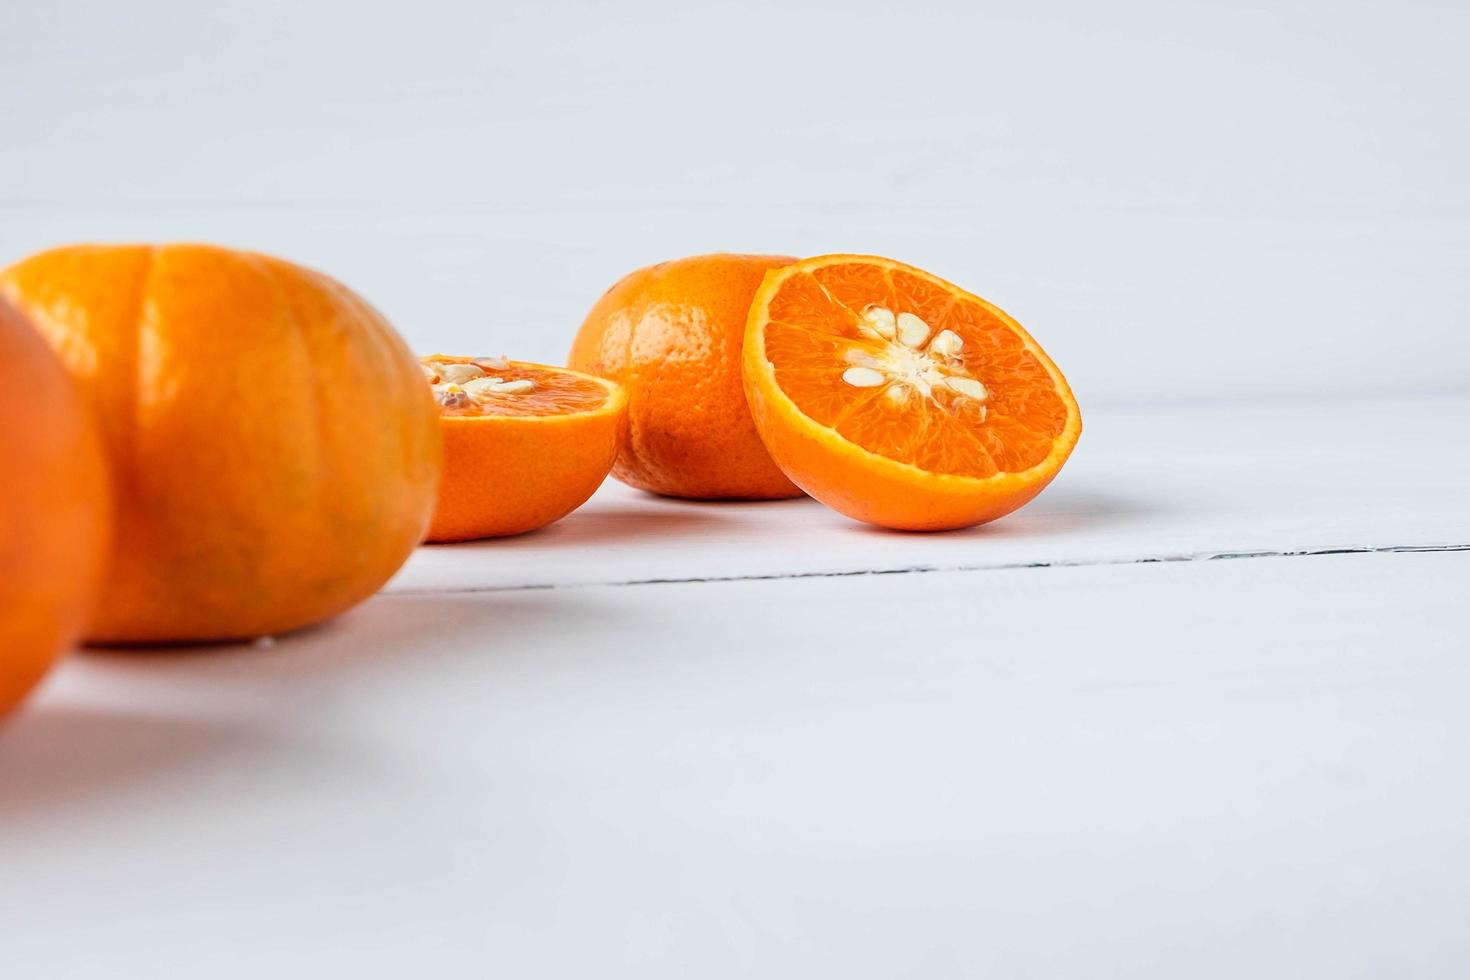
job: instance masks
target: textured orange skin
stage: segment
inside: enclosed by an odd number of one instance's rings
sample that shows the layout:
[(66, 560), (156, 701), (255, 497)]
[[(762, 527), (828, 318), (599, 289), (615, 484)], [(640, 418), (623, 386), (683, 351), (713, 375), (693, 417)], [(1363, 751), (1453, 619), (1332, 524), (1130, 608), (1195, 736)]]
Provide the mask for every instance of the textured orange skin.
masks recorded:
[[(815, 257), (767, 275), (752, 302), (743, 353), (746, 391), (757, 428), (775, 460), (805, 492), (850, 518), (895, 530), (934, 531), (960, 528), (996, 520), (1029, 502), (1055, 477), (1077, 442), (1081, 428), (1080, 412), (1065, 378), (1025, 330), (1002, 311), (978, 297), (920, 270), (874, 256), (832, 255)], [(1044, 461), (1022, 473), (1001, 473), (985, 479), (935, 473), (872, 453), (806, 416), (780, 388), (765, 353), (764, 330), (768, 307), (786, 274), (848, 260), (902, 267), (986, 306), (1015, 331), (1048, 370), (1060, 396), (1069, 408), (1069, 424)]]
[(626, 422), (627, 398), (620, 386), (601, 381), (611, 389), (607, 404), (595, 411), (545, 416), (441, 416), (444, 451), (444, 471), (438, 503), (427, 538), (430, 542), (448, 542), (520, 534), (543, 527), (562, 518), (584, 503), (605, 480), (616, 457)]
[(42, 253), (0, 272), (0, 291), (28, 313), (63, 360), (97, 412), (115, 483), (116, 535), (110, 571), (87, 634), (94, 643), (153, 643), (236, 639), (291, 630), (335, 616), (377, 590), (397, 569), (426, 531), (435, 498), (440, 456), (437, 412), (415, 359), (382, 317), (347, 288), (319, 273), (274, 258), (209, 246), (75, 246)]
[(28, 322), (7, 304), (0, 300), (0, 428), (4, 441), (0, 454), (0, 632), (0, 715), (14, 707), (38, 682), (61, 653), (82, 635), (102, 574), (109, 547), (111, 500), (103, 448), (88, 407), (51, 349)]
[(660, 494), (701, 499), (762, 499), (801, 496), (801, 492), (772, 461), (754, 427), (741, 383), (740, 352), (750, 302), (766, 271), (796, 261), (784, 256), (716, 254), (679, 259), (640, 269), (623, 278), (598, 300), (582, 325), (570, 352), (569, 367), (617, 381), (627, 390), (629, 402), (628, 439), (613, 468), (613, 475), (626, 484)]

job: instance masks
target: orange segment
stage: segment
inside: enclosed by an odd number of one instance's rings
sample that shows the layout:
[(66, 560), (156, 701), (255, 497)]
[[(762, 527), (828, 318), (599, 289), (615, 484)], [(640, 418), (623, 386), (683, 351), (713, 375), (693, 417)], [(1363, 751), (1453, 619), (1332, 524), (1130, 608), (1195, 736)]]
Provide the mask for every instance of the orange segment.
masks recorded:
[(518, 534), (551, 524), (584, 503), (605, 479), (618, 452), (626, 419), (627, 398), (617, 383), (566, 369), (503, 359), (434, 355), (420, 361), (438, 404), (444, 445), (444, 470), (438, 503), (427, 541), (453, 541)]
[(781, 469), (803, 490), (856, 519), (895, 528), (942, 529), (990, 521), (1024, 504), (1046, 485), (1067, 459), (1080, 433), (1080, 413), (1062, 374), (1021, 326), (990, 303), (919, 269), (879, 257), (836, 255), (809, 259), (767, 273), (750, 309), (743, 360), (747, 396), (761, 437)]

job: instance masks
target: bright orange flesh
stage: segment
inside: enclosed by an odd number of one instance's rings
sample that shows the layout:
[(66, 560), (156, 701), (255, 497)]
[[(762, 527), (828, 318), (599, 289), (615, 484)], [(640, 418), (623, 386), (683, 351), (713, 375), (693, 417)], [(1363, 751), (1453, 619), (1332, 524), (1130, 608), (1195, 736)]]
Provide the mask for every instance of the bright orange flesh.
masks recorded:
[[(850, 517), (887, 527), (922, 530), (960, 527), (991, 520), (1019, 507), (1040, 492), (1065, 462), (1080, 433), (1080, 414), (1061, 372), (1020, 325), (990, 303), (918, 269), (877, 257), (837, 255), (812, 258), (769, 273), (751, 305), (743, 359), (746, 388), (758, 430), (776, 462), (797, 485)], [(864, 329), (865, 315), (875, 308), (918, 317), (928, 331), (914, 349)], [(920, 385), (894, 365), (932, 370), (928, 379), (959, 378), (959, 385), (979, 383), (983, 397), (965, 396), (942, 379)], [(881, 364), (883, 381), (860, 387), (844, 379), (851, 364)], [(949, 358), (924, 352), (943, 331), (953, 332), (957, 349)]]
[(750, 302), (767, 271), (796, 261), (791, 257), (724, 253), (683, 258), (639, 269), (614, 284), (593, 306), (574, 341), (567, 364), (572, 368), (618, 381), (627, 390), (629, 402), (628, 435), (612, 474), (625, 484), (660, 494), (699, 499), (761, 499), (800, 496), (800, 491), (776, 466), (756, 433), (741, 385), (741, 347)]
[(535, 386), (527, 391), (501, 394), (490, 390), (479, 394), (467, 406), (440, 405), (445, 465), (438, 500), (427, 541), (445, 542), (514, 535), (541, 528), (565, 516), (586, 501), (606, 478), (617, 454), (626, 423), (627, 399), (621, 388), (613, 382), (561, 368), (521, 362), (436, 355), (421, 361), (426, 364), (478, 364), (490, 375), (505, 382), (529, 381)]

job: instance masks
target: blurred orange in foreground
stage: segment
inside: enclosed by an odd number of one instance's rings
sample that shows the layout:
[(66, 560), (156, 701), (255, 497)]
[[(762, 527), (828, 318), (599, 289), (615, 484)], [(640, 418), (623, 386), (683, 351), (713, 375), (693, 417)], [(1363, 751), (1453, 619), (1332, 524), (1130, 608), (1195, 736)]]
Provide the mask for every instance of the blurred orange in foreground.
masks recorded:
[(31, 318), (94, 407), (115, 485), (116, 537), (106, 581), (86, 635), (96, 642), (146, 643), (236, 639), (292, 630), (338, 614), (375, 592), (405, 560), (428, 526), (439, 476), (438, 419), (415, 358), (380, 314), (353, 292), (324, 274), (273, 257), (205, 245), (71, 246), (41, 253), (0, 272), (0, 292)]
[(698, 499), (760, 499), (799, 496), (801, 492), (775, 465), (755, 430), (741, 383), (740, 354), (750, 303), (766, 272), (794, 261), (791, 257), (723, 253), (683, 258), (639, 269), (620, 280), (598, 300), (582, 325), (570, 352), (569, 367), (618, 381), (627, 391), (629, 406), (628, 438), (612, 471), (625, 484), (656, 493)]
[(1064, 377), (1043, 350), (1017, 322), (986, 301), (915, 267), (876, 257), (833, 254), (809, 259), (768, 272), (751, 305), (744, 349), (744, 382), (758, 431), (779, 466), (803, 490), (851, 518), (895, 529), (934, 530), (962, 527), (993, 520), (1027, 503), (1056, 475), (1077, 442), (1081, 427), (1080, 412)]
[(0, 714), (14, 706), (42, 677), (60, 653), (82, 635), (107, 555), (110, 505), (104, 454), (87, 405), (47, 344), (26, 320), (0, 299), (0, 433), (4, 433), (4, 447), (0, 454), (0, 633)]
[(617, 454), (626, 420), (627, 398), (617, 383), (566, 369), (495, 358), (472, 358), (437, 355), (420, 360), (439, 407), (444, 446), (444, 470), (436, 509), (428, 535), (429, 541), (452, 541), (519, 534), (557, 521), (584, 503), (606, 478)]

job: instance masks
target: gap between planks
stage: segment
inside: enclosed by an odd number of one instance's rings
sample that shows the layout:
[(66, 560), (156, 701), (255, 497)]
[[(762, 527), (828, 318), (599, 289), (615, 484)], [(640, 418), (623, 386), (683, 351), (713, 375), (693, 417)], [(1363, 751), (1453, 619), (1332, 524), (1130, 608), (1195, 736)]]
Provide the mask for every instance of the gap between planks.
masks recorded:
[(532, 583), (509, 585), (393, 589), (381, 594), (388, 596), (427, 596), (510, 592), (540, 590), (694, 584), (859, 577), (863, 576), (1004, 571), (1053, 568), (1071, 568), (1274, 558), (1299, 558), (1328, 556), (1470, 552), (1470, 543), (1329, 547), (1305, 549), (1196, 552), (1131, 557), (1021, 562), (937, 565), (910, 565), (871, 569), (649, 578), (562, 583)]

